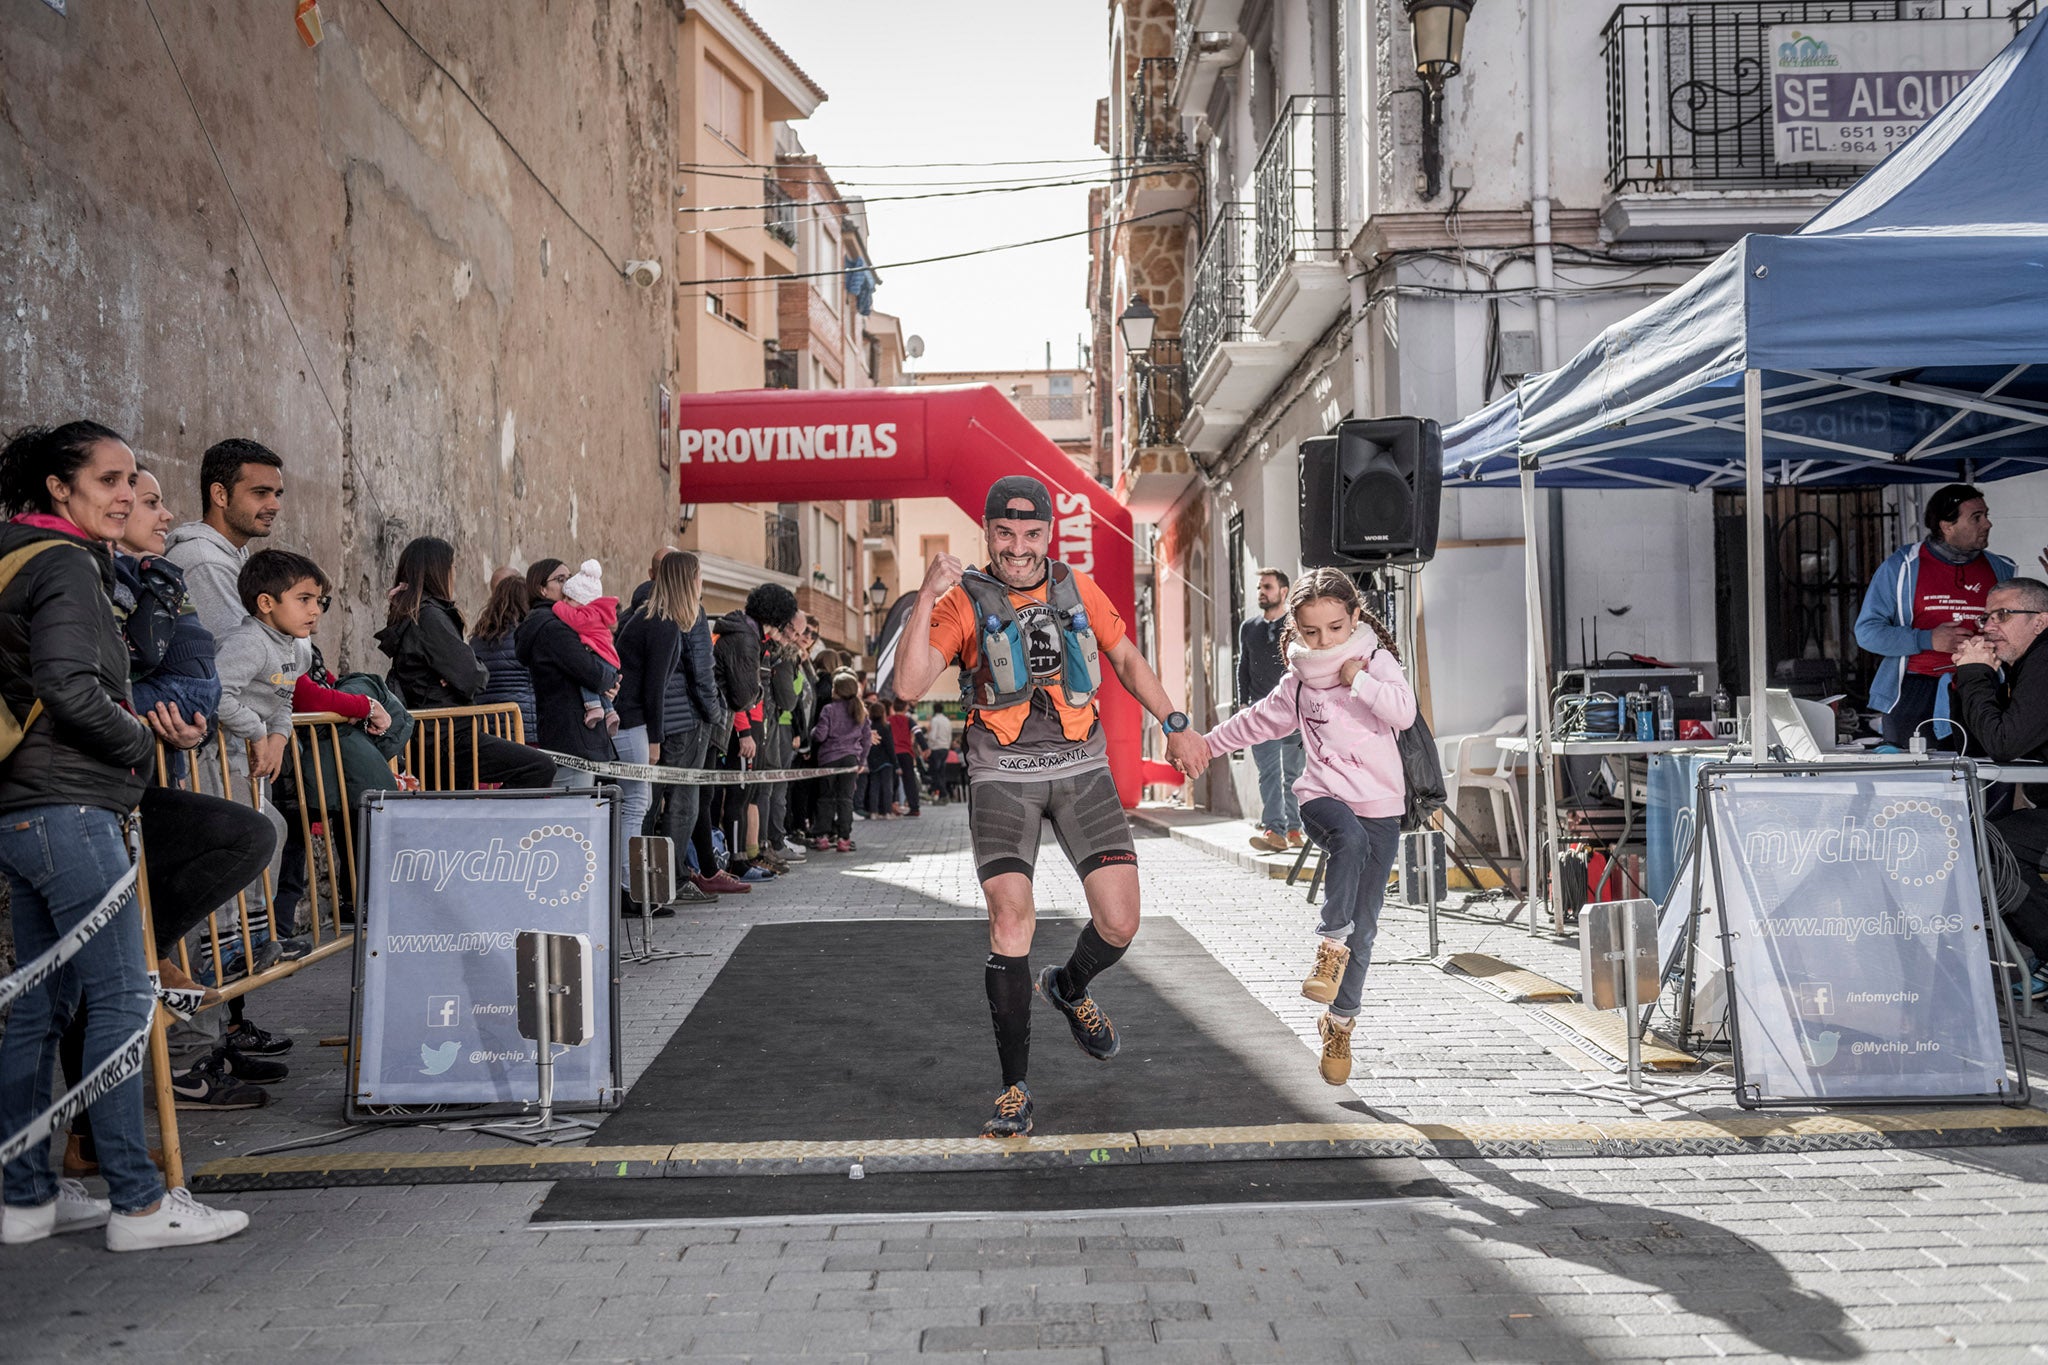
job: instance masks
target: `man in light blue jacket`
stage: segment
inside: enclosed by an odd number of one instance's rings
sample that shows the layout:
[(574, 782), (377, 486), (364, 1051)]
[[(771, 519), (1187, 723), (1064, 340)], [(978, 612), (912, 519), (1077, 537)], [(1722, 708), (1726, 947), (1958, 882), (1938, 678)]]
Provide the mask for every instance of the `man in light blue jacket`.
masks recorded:
[(1869, 705), (1883, 714), (1881, 732), (1885, 743), (1906, 749), (1916, 730), (1930, 729), (1929, 739), (1948, 747), (1961, 748), (1947, 721), (1950, 714), (1949, 675), (1955, 670), (1952, 655), (1964, 640), (1980, 631), (1988, 592), (2016, 574), (2014, 562), (1986, 550), (1992, 525), (1984, 498), (1974, 486), (1953, 483), (1933, 493), (1922, 516), (1928, 535), (1888, 556), (1871, 581), (1854, 629), (1858, 645), (1883, 658), (1870, 690)]

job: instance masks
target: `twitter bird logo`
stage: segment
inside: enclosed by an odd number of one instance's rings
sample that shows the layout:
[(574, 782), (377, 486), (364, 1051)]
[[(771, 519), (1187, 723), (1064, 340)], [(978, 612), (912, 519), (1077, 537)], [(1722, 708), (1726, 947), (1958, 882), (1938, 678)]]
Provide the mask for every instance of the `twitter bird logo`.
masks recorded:
[(458, 1058), (461, 1046), (460, 1040), (450, 1040), (438, 1046), (421, 1045), (420, 1054), (423, 1065), (422, 1074), (430, 1076), (438, 1076), (449, 1070)]
[(1836, 1058), (1840, 1036), (1839, 1031), (1827, 1030), (1806, 1041), (1812, 1065), (1823, 1068), (1828, 1065)]

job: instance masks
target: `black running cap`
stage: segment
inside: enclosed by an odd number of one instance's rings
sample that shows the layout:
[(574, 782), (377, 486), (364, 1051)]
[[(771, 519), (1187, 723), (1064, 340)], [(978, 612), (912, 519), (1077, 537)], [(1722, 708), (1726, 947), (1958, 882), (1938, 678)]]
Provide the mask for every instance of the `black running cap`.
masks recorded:
[[(991, 485), (985, 502), (984, 520), (1041, 520), (1050, 523), (1052, 519), (1052, 504), (1050, 494), (1042, 482), (1029, 476), (1013, 475), (1000, 478)], [(1028, 509), (1012, 507), (1013, 503), (1029, 503)]]

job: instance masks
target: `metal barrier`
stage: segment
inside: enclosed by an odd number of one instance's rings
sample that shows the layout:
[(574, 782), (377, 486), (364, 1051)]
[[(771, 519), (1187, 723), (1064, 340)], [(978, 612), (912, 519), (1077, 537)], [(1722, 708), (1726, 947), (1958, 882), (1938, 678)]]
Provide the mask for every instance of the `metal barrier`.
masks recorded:
[[(311, 949), (301, 957), (255, 969), (257, 930), (279, 939), (273, 880), (267, 867), (260, 873), (261, 910), (252, 912), (248, 887), (237, 893), (231, 907), (211, 912), (201, 928), (200, 956), (223, 1003), (354, 946), (353, 908), (357, 903), (355, 814), (344, 774), (342, 731), (357, 722), (337, 713), (294, 714), (289, 758), (291, 790), (305, 866)], [(478, 786), (477, 742), (483, 735), (524, 743), (523, 721), (516, 703), (414, 711), (415, 730), (402, 756), (388, 764), (393, 774), (434, 792)], [(224, 742), (181, 753), (158, 744), (156, 766), (158, 784), (221, 797), (260, 810), (265, 806), (262, 780), (234, 774)], [(159, 1003), (148, 1044), (167, 1184), (184, 1183), (167, 1039), (172, 1017)], [(160, 950), (155, 942), (139, 840), (137, 844), (137, 893), (149, 963), (167, 952), (194, 979), (193, 953), (184, 940)], [(333, 772), (339, 810), (329, 803), (327, 774)]]

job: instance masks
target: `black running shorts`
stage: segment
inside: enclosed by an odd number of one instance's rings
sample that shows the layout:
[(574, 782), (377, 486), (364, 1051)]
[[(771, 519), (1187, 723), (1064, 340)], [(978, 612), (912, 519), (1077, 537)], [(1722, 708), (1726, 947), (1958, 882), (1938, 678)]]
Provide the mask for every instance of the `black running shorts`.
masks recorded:
[(971, 838), (979, 878), (983, 881), (1007, 872), (1034, 873), (1043, 821), (1050, 820), (1062, 849), (1082, 879), (1106, 865), (1135, 864), (1136, 858), (1125, 812), (1108, 769), (1096, 768), (1082, 773), (1032, 782), (992, 781), (971, 784), (968, 798)]

